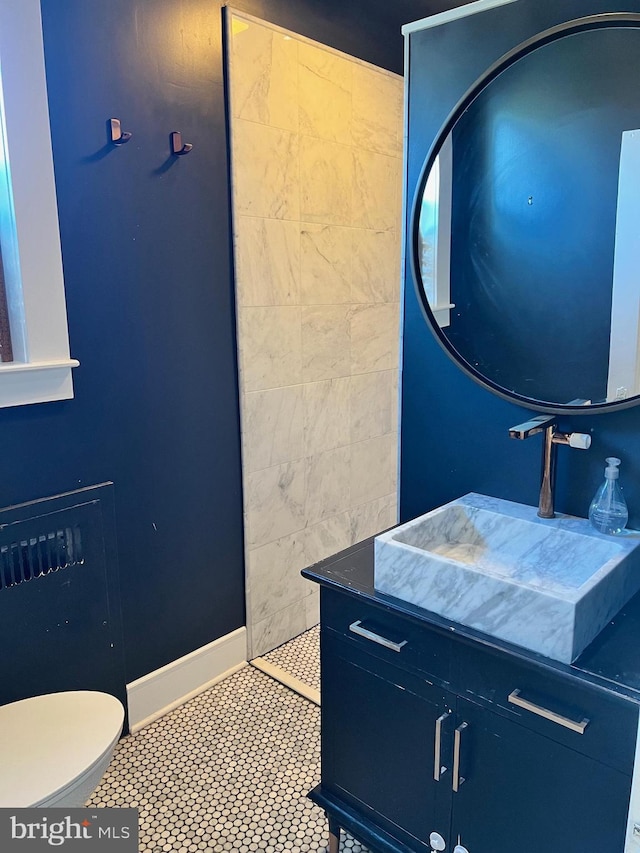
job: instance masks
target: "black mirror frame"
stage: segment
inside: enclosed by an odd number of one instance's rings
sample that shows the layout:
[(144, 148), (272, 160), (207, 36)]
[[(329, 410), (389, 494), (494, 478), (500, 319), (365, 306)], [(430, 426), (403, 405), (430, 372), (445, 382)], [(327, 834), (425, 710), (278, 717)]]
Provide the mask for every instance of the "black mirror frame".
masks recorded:
[(463, 113), (489, 84), (501, 73), (526, 55), (547, 44), (576, 33), (611, 27), (634, 27), (640, 29), (640, 14), (627, 12), (612, 12), (575, 19), (546, 30), (522, 43), (501, 57), (471, 86), (456, 105), (440, 130), (427, 156), (419, 177), (412, 204), (409, 225), (410, 250), (409, 255), (410, 268), (419, 304), (426, 321), (439, 344), (464, 373), (485, 388), (498, 396), (511, 402), (533, 410), (553, 414), (592, 414), (625, 409), (640, 404), (640, 394), (618, 401), (577, 406), (542, 401), (526, 397), (499, 386), (478, 371), (453, 347), (435, 319), (424, 290), (419, 262), (419, 223), (422, 200), (429, 174), (442, 146)]

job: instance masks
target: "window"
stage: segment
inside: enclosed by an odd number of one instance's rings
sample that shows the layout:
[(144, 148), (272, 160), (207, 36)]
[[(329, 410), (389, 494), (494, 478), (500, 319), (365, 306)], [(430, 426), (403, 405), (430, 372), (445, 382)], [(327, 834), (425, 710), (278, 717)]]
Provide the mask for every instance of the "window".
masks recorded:
[(0, 299), (0, 407), (73, 398), (71, 369), (79, 363), (70, 358), (49, 121), (39, 0), (0, 0), (0, 246), (5, 300)]
[(616, 222), (610, 336), (609, 366), (606, 402), (621, 400), (640, 394), (640, 296), (637, 284), (637, 263), (640, 238), (638, 227), (640, 208), (638, 191), (640, 170), (640, 129), (622, 131)]
[(13, 351), (11, 339), (11, 333), (8, 310), (3, 262), (2, 258), (1, 245), (0, 248), (0, 362), (13, 362)]
[(452, 201), (452, 143), (450, 135), (443, 145), (433, 164), (426, 183), (421, 205), (419, 224), (420, 269), (423, 287), (430, 306), (440, 327), (450, 326), (450, 311), (455, 307), (450, 300), (451, 217)]

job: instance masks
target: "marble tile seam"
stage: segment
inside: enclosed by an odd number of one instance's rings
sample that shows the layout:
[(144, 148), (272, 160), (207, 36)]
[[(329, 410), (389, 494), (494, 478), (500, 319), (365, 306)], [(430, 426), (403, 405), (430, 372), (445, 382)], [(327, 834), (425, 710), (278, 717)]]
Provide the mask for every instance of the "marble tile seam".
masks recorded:
[[(282, 462), (275, 463), (271, 465), (266, 465), (251, 469), (246, 473), (255, 474), (272, 469), (278, 468), (284, 465), (303, 461), (327, 454), (329, 454), (336, 450), (353, 447), (361, 444), (390, 436), (394, 436), (397, 432), (397, 429), (390, 429), (356, 441), (342, 442), (324, 450), (307, 454), (303, 453), (295, 456)], [(358, 506), (363, 505), (366, 501), (358, 503)], [(358, 508), (354, 506), (353, 509)]]
[(365, 153), (403, 162), (403, 152), (401, 148), (383, 148), (379, 146), (368, 145), (359, 138), (351, 141), (343, 141), (322, 134), (296, 130), (266, 121), (234, 115), (234, 120), (242, 123), (280, 132), (297, 138), (301, 140), (311, 140), (350, 150), (356, 153)]

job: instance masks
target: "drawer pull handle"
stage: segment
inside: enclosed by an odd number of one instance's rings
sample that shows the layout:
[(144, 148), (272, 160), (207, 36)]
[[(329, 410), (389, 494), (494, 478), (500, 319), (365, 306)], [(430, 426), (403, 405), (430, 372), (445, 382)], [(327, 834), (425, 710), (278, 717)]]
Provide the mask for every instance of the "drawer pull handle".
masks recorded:
[(520, 690), (516, 688), (508, 697), (508, 701), (515, 705), (582, 735), (590, 722), (589, 718), (584, 718), (579, 722), (570, 719), (549, 710), (520, 697)]
[(468, 724), (464, 722), (454, 730), (453, 778), (452, 789), (454, 793), (458, 792), (460, 787), (466, 779), (460, 775), (460, 764), (461, 740), (463, 731), (468, 728)]
[(435, 735), (434, 758), (434, 780), (439, 782), (442, 774), (447, 768), (441, 765), (442, 728), (442, 723), (450, 717), (450, 712), (445, 712), (435, 721)]
[(349, 630), (354, 633), (360, 636), (392, 650), (396, 652), (400, 652), (402, 648), (408, 642), (404, 640), (399, 643), (390, 640), (361, 626), (361, 620), (358, 620), (349, 625)]

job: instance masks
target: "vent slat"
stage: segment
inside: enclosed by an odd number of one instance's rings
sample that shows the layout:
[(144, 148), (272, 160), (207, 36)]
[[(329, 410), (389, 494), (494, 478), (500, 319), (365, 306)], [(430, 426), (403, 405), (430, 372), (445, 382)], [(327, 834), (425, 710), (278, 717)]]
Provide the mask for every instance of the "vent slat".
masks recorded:
[(25, 575), (26, 579), (31, 580), (36, 575), (38, 570), (37, 555), (37, 539), (33, 537), (22, 543), (22, 553), (23, 563), (25, 570)]
[(59, 558), (58, 556), (59, 567), (62, 569), (66, 568), (68, 562), (67, 558), (66, 537), (66, 531), (61, 529), (58, 533), (58, 550)]
[(46, 558), (46, 564), (50, 571), (57, 571), (57, 561), (55, 558), (55, 552), (52, 548), (52, 543), (53, 543), (55, 534), (50, 531), (45, 538), (45, 543), (44, 543)]
[(58, 530), (56, 536), (56, 548), (58, 569), (65, 569), (67, 564), (66, 553), (66, 534), (64, 530)]
[(75, 563), (80, 564), (84, 562), (82, 547), (82, 542), (80, 532), (80, 528), (76, 525), (73, 529), (73, 543), (71, 555)]
[(42, 576), (51, 572), (51, 568), (47, 561), (46, 552), (46, 543), (47, 535), (42, 535), (38, 537), (37, 557), (38, 555), (38, 576)]
[(20, 547), (23, 572), (23, 576), (25, 580), (31, 580), (34, 576), (37, 570), (37, 560), (33, 558), (37, 556), (37, 551), (34, 552), (34, 547), (37, 543), (37, 540), (31, 538), (22, 542)]
[(29, 541), (25, 556), (29, 566), (30, 573), (32, 578), (38, 577), (41, 573), (41, 560), (39, 542), (39, 537), (32, 537)]
[(11, 544), (10, 559), (10, 564), (12, 584), (13, 585), (24, 582), (24, 578), (22, 572), (22, 563), (20, 549), (20, 542), (15, 542)]

